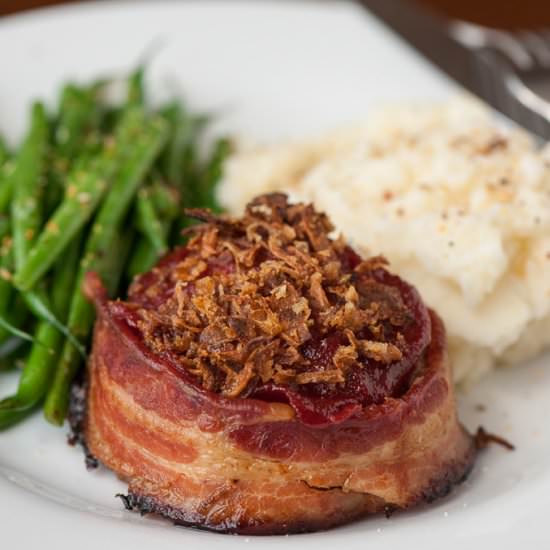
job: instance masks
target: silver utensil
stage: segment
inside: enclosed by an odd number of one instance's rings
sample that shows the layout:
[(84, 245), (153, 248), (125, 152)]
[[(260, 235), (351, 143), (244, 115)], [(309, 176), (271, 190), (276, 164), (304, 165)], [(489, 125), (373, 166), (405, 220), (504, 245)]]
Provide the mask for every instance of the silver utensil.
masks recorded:
[(431, 61), (470, 91), (479, 96), (496, 109), (545, 140), (550, 140), (550, 31), (513, 33), (488, 28), (460, 21), (447, 22), (427, 12), (410, 0), (357, 0)]

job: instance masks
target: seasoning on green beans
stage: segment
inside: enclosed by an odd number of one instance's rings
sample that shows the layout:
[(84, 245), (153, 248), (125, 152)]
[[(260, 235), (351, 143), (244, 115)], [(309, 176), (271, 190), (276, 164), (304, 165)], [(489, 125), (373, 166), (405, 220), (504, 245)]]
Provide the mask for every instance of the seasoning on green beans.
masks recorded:
[(44, 176), (46, 169), (45, 164), (48, 146), (49, 133), (48, 120), (43, 103), (36, 102), (32, 107), (31, 120), (31, 128), (17, 156), (14, 170), (10, 178), (14, 196), (11, 205), (14, 257), (16, 269), (20, 269), (26, 261), (30, 249), (38, 234), (42, 221), (42, 207), (41, 203), (44, 192)]

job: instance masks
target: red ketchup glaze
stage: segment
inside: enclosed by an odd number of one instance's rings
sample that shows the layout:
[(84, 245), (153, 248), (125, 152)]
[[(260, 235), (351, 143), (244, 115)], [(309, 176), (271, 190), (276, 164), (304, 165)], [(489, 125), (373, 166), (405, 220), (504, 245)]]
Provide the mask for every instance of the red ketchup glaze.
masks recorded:
[[(187, 249), (184, 247), (178, 247), (164, 256), (151, 271), (142, 274), (138, 276), (128, 290), (128, 299), (133, 303), (148, 308), (155, 308), (165, 302), (173, 295), (174, 289), (174, 284), (170, 275), (172, 271), (187, 255)], [(151, 295), (146, 292), (147, 289), (154, 286), (158, 288), (160, 292)]]
[[(380, 268), (370, 274), (378, 282), (398, 288), (405, 304), (411, 313), (411, 320), (402, 332), (407, 346), (401, 360), (385, 365), (371, 359), (361, 359), (361, 365), (355, 368), (348, 374), (346, 383), (341, 386), (325, 384), (309, 384), (296, 387), (280, 386), (272, 384), (257, 387), (250, 396), (269, 401), (287, 402), (295, 409), (300, 420), (309, 425), (316, 425), (320, 427), (341, 422), (357, 413), (367, 406), (382, 403), (386, 397), (398, 397), (404, 394), (409, 387), (423, 353), (430, 342), (431, 326), (429, 314), (416, 290), (396, 276)], [(343, 334), (336, 332), (323, 338), (314, 337), (302, 347), (302, 352), (312, 363), (314, 368), (324, 368), (331, 365), (333, 356), (340, 345), (345, 345), (348, 341)]]
[[(410, 313), (410, 320), (401, 330), (405, 345), (401, 360), (388, 364), (383, 364), (371, 359), (360, 359), (360, 364), (348, 374), (345, 384), (339, 385), (319, 383), (290, 386), (277, 385), (271, 382), (257, 385), (247, 398), (270, 402), (287, 403), (293, 407), (299, 420), (307, 425), (320, 427), (340, 423), (362, 411), (365, 406), (382, 403), (386, 397), (399, 397), (406, 392), (412, 381), (420, 359), (430, 342), (430, 317), (417, 291), (398, 277), (381, 268), (377, 268), (367, 274), (353, 273), (359, 283), (361, 277), (369, 277), (377, 282), (397, 289)], [(156, 308), (174, 293), (175, 282), (171, 274), (176, 267), (187, 255), (186, 247), (180, 247), (165, 256), (153, 270), (140, 276), (129, 290), (129, 300), (142, 307)], [(334, 355), (339, 346), (348, 344), (346, 335), (336, 331), (322, 338), (312, 331), (312, 338), (302, 346), (301, 351), (311, 363), (311, 370), (321, 370), (330, 367)], [(127, 304), (119, 302), (112, 312), (120, 323), (125, 323), (135, 339), (140, 337), (133, 313)], [(229, 254), (210, 259), (203, 276), (232, 272), (234, 268), (233, 257)], [(348, 246), (341, 255), (342, 271), (351, 273), (362, 259)], [(199, 384), (170, 354), (163, 354), (163, 358), (177, 374), (189, 382)], [(154, 284), (162, 291), (150, 296), (146, 290)], [(192, 294), (194, 285), (188, 284), (186, 291)]]

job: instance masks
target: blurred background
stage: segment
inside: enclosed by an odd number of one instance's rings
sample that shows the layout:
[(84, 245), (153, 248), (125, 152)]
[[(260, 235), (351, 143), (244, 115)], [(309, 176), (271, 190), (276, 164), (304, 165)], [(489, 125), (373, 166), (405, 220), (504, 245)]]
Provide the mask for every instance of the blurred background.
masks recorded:
[[(550, 26), (550, 0), (414, 0), (417, 2), (441, 14), (462, 19), (489, 26), (513, 29), (533, 28)], [(66, 0), (0, 0), (0, 16), (31, 9), (42, 6), (65, 3), (70, 3)]]

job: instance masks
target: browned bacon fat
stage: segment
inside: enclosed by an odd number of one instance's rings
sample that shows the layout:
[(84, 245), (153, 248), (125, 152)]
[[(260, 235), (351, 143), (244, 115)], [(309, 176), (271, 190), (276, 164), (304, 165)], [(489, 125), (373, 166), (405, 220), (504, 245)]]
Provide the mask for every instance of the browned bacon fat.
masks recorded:
[(265, 534), (299, 532), (331, 527), (372, 513), (411, 506), (447, 493), (471, 468), (475, 453), (472, 439), (458, 423), (442, 324), (434, 313), (426, 309), (415, 289), (388, 271), (383, 257), (362, 259), (341, 240), (330, 238), (332, 228), (326, 217), (308, 205), (288, 203), (285, 195), (271, 194), (253, 200), (242, 219), (220, 218), (200, 209), (189, 213), (205, 222), (194, 227), (188, 245), (167, 255), (154, 270), (135, 279), (126, 301), (108, 301), (97, 278), (88, 276), (87, 293), (96, 304), (98, 315), (89, 370), (88, 406), (85, 427), (86, 442), (94, 455), (129, 483), (128, 507), (159, 513), (176, 521), (222, 531)]

